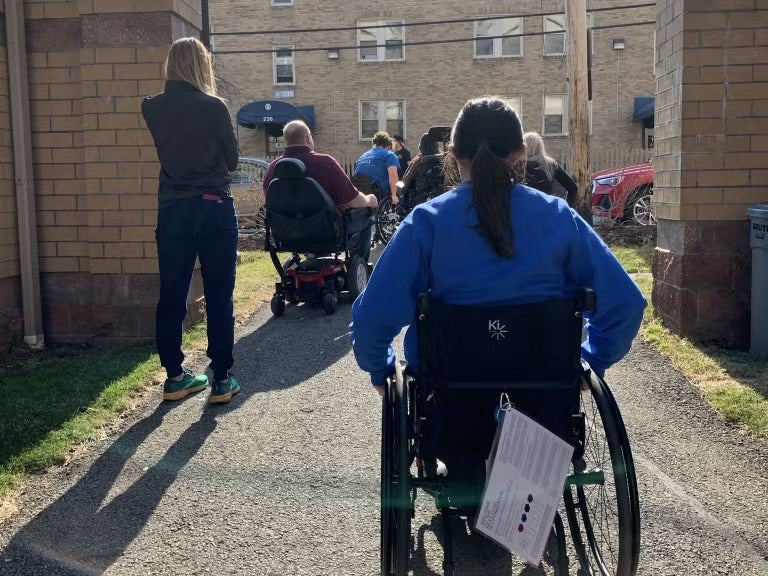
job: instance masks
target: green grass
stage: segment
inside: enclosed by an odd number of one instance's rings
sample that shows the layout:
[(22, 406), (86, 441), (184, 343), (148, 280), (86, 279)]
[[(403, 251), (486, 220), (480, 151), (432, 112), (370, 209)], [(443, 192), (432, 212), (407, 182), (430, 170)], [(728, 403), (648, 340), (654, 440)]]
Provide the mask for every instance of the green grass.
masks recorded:
[(638, 247), (616, 247), (610, 248), (622, 264), (628, 273), (640, 273), (651, 272), (652, 262), (654, 247), (649, 245)]
[[(768, 363), (760, 361), (742, 352), (701, 345), (672, 333), (662, 323), (660, 318), (654, 314), (651, 298), (653, 285), (653, 278), (640, 276), (635, 280), (650, 303), (645, 311), (641, 334), (642, 339), (653, 346), (661, 353), (669, 358), (673, 365), (701, 390), (702, 395), (720, 414), (728, 422), (743, 428), (759, 437), (768, 438)], [(651, 257), (645, 247), (639, 249), (611, 248), (628, 271), (635, 272), (650, 272)], [(647, 269), (641, 266), (642, 261), (647, 263)]]
[[(11, 496), (26, 474), (39, 472), (63, 462), (76, 447), (98, 437), (105, 426), (118, 414), (130, 408), (134, 399), (159, 375), (160, 365), (152, 344), (136, 346), (110, 347), (104, 346), (82, 351), (66, 348), (42, 353), (39, 358), (33, 357), (22, 366), (0, 371), (2, 401), (0, 405), (0, 499)], [(238, 320), (246, 318), (266, 295), (270, 294), (276, 275), (267, 253), (243, 253), (235, 291), (235, 312)], [(205, 325), (204, 321), (184, 335), (185, 349), (205, 347)], [(61, 355), (67, 353), (68, 357), (56, 357), (56, 351)]]

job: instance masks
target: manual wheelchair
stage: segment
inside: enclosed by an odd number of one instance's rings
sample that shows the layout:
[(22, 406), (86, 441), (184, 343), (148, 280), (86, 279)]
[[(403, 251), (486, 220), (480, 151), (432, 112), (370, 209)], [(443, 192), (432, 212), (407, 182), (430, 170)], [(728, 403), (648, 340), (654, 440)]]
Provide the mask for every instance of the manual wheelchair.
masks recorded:
[[(370, 271), (368, 262), (359, 255), (352, 255), (351, 250), (361, 242), (370, 242), (370, 229), (373, 224), (370, 208), (347, 209), (341, 217), (332, 199), (317, 181), (306, 176), (304, 163), (294, 158), (284, 158), (275, 163), (274, 178), (267, 189), (265, 224), (265, 246), (280, 277), (270, 304), (272, 313), (279, 318), (285, 311), (286, 303), (311, 302), (320, 304), (329, 316), (336, 311), (339, 295), (346, 292), (352, 301), (362, 292), (367, 283)], [(292, 256), (282, 264), (278, 257), (279, 252), (289, 252)]]
[[(569, 525), (573, 549), (584, 574), (592, 576), (635, 576), (639, 559), (640, 523), (638, 492), (630, 446), (617, 403), (604, 380), (593, 374), (580, 358), (583, 314), (595, 309), (594, 292), (582, 291), (573, 299), (503, 307), (477, 307), (446, 305), (422, 293), (415, 316), (419, 349), (417, 366), (399, 366), (385, 388), (382, 419), (381, 475), (381, 574), (402, 576), (408, 573), (412, 521), (418, 488), (433, 496), (442, 518), (443, 572), (448, 576), (454, 575), (451, 526), (457, 517), (466, 517), (470, 525), (480, 506), (485, 482), (485, 467), (497, 425), (493, 412), (504, 392), (515, 407), (574, 446), (571, 469), (564, 486), (562, 505)], [(558, 549), (557, 568), (560, 575), (570, 574), (563, 519), (558, 511), (553, 527)], [(438, 472), (437, 461), (448, 469)]]

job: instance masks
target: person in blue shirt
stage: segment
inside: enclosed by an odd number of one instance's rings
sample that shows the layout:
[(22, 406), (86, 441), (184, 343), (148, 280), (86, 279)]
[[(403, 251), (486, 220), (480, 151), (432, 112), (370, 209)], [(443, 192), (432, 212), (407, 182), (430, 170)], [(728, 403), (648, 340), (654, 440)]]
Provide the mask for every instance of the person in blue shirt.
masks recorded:
[(400, 163), (397, 157), (392, 151), (392, 142), (387, 132), (379, 131), (372, 137), (372, 148), (361, 155), (355, 164), (354, 176), (362, 174), (377, 183), (383, 194), (389, 193), (393, 205), (398, 203), (397, 186)]
[[(512, 167), (525, 157), (521, 122), (508, 102), (497, 98), (482, 98), (468, 101), (459, 114), (453, 127), (451, 152), (457, 163), (462, 182), (455, 188), (415, 208), (400, 225), (376, 265), (367, 286), (353, 304), (352, 347), (359, 366), (368, 373), (381, 395), (387, 378), (394, 372), (395, 358), (392, 342), (396, 335), (413, 321), (418, 294), (430, 289), (434, 298), (454, 305), (510, 305), (573, 297), (578, 288), (591, 287), (597, 294), (598, 310), (587, 316), (586, 339), (582, 345), (582, 356), (600, 376), (629, 351), (633, 338), (638, 333), (646, 301), (637, 286), (596, 233), (566, 202), (512, 181)], [(416, 326), (409, 326), (405, 339), (405, 357), (410, 366), (418, 363)]]

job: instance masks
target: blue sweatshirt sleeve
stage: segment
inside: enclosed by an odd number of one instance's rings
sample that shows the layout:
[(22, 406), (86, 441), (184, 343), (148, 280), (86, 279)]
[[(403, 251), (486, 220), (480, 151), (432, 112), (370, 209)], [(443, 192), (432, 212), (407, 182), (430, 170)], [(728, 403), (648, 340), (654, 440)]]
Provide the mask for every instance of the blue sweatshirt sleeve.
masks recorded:
[(417, 209), (408, 216), (399, 227), (378, 261), (367, 286), (353, 304), (352, 313), (353, 321), (351, 325), (352, 345), (356, 360), (361, 369), (370, 373), (373, 385), (383, 385), (389, 375), (393, 373), (396, 360), (392, 343), (403, 327), (411, 324), (414, 319), (418, 294), (428, 288), (428, 261), (427, 253), (418, 237), (418, 226), (414, 224), (413, 217), (418, 221), (422, 210)]
[(569, 274), (579, 286), (592, 288), (596, 292), (597, 304), (596, 311), (585, 315), (587, 319), (586, 327), (587, 339), (582, 345), (582, 356), (601, 378), (606, 369), (617, 362), (626, 355), (639, 329), (647, 302), (638, 287), (603, 241), (583, 219), (573, 211), (577, 230), (577, 240), (569, 264)]

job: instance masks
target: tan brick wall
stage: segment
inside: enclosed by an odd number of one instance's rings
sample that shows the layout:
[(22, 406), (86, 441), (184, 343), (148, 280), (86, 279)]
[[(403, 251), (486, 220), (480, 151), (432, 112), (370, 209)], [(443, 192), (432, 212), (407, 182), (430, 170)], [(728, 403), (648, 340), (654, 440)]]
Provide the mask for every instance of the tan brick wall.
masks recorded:
[[(153, 144), (139, 111), (142, 97), (162, 90), (162, 62), (169, 48), (168, 44), (161, 46), (80, 47), (72, 50), (29, 53), (30, 90), (38, 216), (41, 272), (156, 273), (157, 267), (153, 229), (156, 218), (158, 164)], [(26, 7), (27, 18), (42, 20), (146, 11), (150, 12), (173, 11), (194, 21), (195, 1), (83, 0), (79, 2), (49, 2), (28, 1)]]
[[(13, 174), (13, 162), (12, 139), (8, 82), (7, 54), (5, 46), (0, 46), (0, 279), (14, 277), (19, 275), (17, 224), (15, 193)], [(0, 302), (0, 308), (10, 303)], [(4, 21), (0, 17), (0, 25), (4, 26)]]
[(83, 91), (93, 95), (83, 98), (83, 114), (92, 119), (88, 129), (83, 131), (83, 142), (86, 160), (85, 174), (88, 206), (91, 273), (140, 273), (157, 271), (155, 250), (146, 246), (154, 240), (153, 229), (156, 216), (156, 193), (158, 168), (155, 151), (140, 114), (142, 89), (160, 90), (161, 62), (166, 49), (125, 47), (85, 49), (81, 51)]
[(660, 0), (657, 72), (658, 85), (655, 171), (657, 216), (674, 220), (703, 221), (746, 220), (745, 205), (768, 200), (768, 43), (768, 4), (754, 0), (713, 0), (703, 3), (687, 0)]
[(657, 48), (655, 65), (657, 86), (656, 95), (654, 170), (654, 199), (658, 217), (680, 219), (679, 193), (680, 189), (682, 101), (681, 77), (682, 73), (683, 25), (682, 4), (681, 0), (657, 0), (657, 23), (659, 27), (656, 33)]
[(32, 125), (32, 140), (41, 272), (88, 272), (88, 249), (85, 240), (88, 225), (87, 214), (82, 210), (84, 162), (82, 143), (82, 101), (80, 95), (80, 55), (78, 49), (29, 53), (30, 110)]
[[(295, 52), (296, 78), (294, 105), (315, 105), (317, 124), (315, 131), (317, 148), (335, 155), (342, 161), (354, 161), (369, 145), (359, 139), (359, 100), (364, 99), (401, 99), (406, 101), (406, 135), (410, 149), (416, 150), (420, 135), (431, 125), (451, 124), (463, 103), (470, 97), (489, 93), (521, 98), (524, 128), (541, 131), (544, 94), (567, 94), (565, 57), (544, 57), (542, 35), (523, 38), (523, 58), (474, 59), (472, 42), (405, 47), (405, 62), (358, 63), (356, 50), (342, 51), (339, 61), (328, 60), (326, 52)], [(593, 155), (597, 161), (610, 162), (643, 157), (641, 126), (631, 120), (634, 96), (653, 96), (653, 25), (594, 31), (593, 84)], [(291, 8), (270, 6), (269, 2), (254, 3), (248, 0), (221, 0), (211, 4), (212, 32), (354, 25), (359, 21), (401, 17), (407, 22), (498, 14), (563, 10), (563, 0), (503, 0), (492, 3), (426, 0), (422, 2), (391, 1), (382, 9), (361, 0), (319, 3), (297, 0)], [(233, 116), (241, 106), (253, 100), (272, 99), (278, 86), (274, 86), (272, 54), (217, 55), (217, 73), (230, 88), (225, 91)], [(214, 50), (239, 49), (271, 49), (274, 44), (293, 44), (297, 47), (356, 45), (355, 31), (326, 33), (227, 37), (214, 37)], [(473, 23), (405, 28), (405, 42), (474, 36)], [(653, 7), (628, 11), (595, 13), (595, 26), (654, 19)], [(241, 147), (245, 154), (265, 155), (265, 130), (238, 129)], [(549, 151), (559, 157), (567, 156), (568, 137), (547, 137)], [(523, 32), (542, 31), (542, 17), (524, 19)], [(593, 0), (588, 8), (614, 6), (615, 0)], [(612, 39), (624, 37), (626, 50), (613, 51)]]
[[(200, 2), (193, 0), (26, 0), (30, 78), (30, 100), (42, 294), (46, 336), (55, 340), (76, 340), (96, 335), (117, 338), (151, 337), (154, 332), (154, 310), (159, 282), (153, 230), (156, 220), (158, 163), (152, 140), (139, 111), (143, 96), (162, 91), (161, 64), (174, 37), (196, 33), (195, 27), (200, 25)], [(190, 293), (191, 302), (198, 300), (203, 292), (197, 275)], [(200, 315), (191, 312), (189, 321), (196, 321)]]

